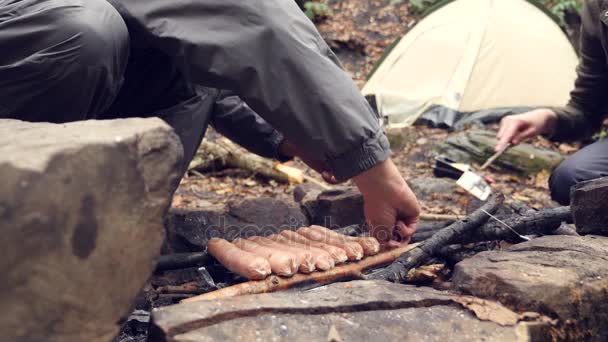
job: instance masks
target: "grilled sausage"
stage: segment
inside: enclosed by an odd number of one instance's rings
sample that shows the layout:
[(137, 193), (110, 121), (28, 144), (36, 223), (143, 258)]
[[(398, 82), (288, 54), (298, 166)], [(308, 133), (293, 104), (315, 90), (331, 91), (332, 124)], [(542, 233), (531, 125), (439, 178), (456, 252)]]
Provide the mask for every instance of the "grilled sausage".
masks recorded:
[(213, 238), (209, 240), (207, 247), (208, 252), (220, 262), (224, 266), (231, 271), (249, 279), (258, 280), (264, 279), (271, 274), (271, 268), (269, 262), (264, 258), (243, 250), (237, 247), (233, 244), (223, 239)]
[(319, 232), (310, 228), (301, 228), (296, 231), (301, 234), (307, 238), (316, 241), (320, 241), (340, 248), (345, 250), (349, 260), (361, 260), (364, 255), (363, 248), (358, 243), (346, 240), (342, 238), (336, 238), (324, 233)]
[(372, 237), (353, 237), (340, 234), (330, 229), (320, 226), (313, 225), (309, 227), (316, 231), (327, 234), (332, 237), (340, 239), (341, 237), (347, 241), (351, 241), (356, 242), (362, 246), (365, 256), (373, 255), (377, 254), (380, 250), (380, 244), (376, 238)]
[(264, 237), (255, 236), (248, 239), (255, 242), (266, 246), (271, 248), (280, 250), (290, 252), (296, 255), (298, 266), (299, 264), (298, 271), (302, 273), (312, 273), (315, 269), (315, 264), (313, 258), (313, 254), (309, 251), (302, 249), (293, 247), (288, 245), (284, 245), (280, 243), (276, 242)]
[(232, 242), (239, 248), (246, 251), (265, 258), (269, 261), (272, 272), (275, 274), (288, 277), (293, 275), (298, 271), (298, 266), (295, 254), (275, 249), (273, 249), (255, 242), (243, 239), (237, 239)]
[(313, 253), (313, 257), (315, 264), (316, 269), (323, 271), (331, 269), (335, 266), (335, 262), (329, 253), (322, 249), (318, 248), (308, 245), (300, 244), (281, 235), (275, 235), (268, 236), (268, 238), (279, 243), (289, 245), (294, 247), (311, 251)]
[(340, 264), (346, 262), (348, 259), (346, 252), (342, 249), (338, 247), (334, 246), (321, 242), (311, 240), (296, 232), (287, 230), (284, 230), (279, 234), (289, 239), (298, 243), (315, 247), (320, 248), (326, 251), (331, 255), (334, 260), (335, 264)]

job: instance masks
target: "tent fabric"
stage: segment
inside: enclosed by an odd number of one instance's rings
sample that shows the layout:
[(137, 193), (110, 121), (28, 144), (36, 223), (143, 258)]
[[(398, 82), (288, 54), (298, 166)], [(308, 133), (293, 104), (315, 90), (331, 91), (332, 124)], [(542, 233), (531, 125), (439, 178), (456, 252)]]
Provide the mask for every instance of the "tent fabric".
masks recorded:
[[(577, 55), (566, 36), (554, 20), (531, 2), (524, 0), (458, 0), (448, 3), (429, 15), (403, 37), (385, 57), (363, 89), (364, 95), (374, 97), (380, 115), (387, 121), (389, 126), (405, 126), (413, 123), (429, 110), (436, 110), (441, 107), (455, 115), (494, 108), (561, 106), (566, 104), (576, 76)], [(444, 120), (447, 125), (456, 118)]]

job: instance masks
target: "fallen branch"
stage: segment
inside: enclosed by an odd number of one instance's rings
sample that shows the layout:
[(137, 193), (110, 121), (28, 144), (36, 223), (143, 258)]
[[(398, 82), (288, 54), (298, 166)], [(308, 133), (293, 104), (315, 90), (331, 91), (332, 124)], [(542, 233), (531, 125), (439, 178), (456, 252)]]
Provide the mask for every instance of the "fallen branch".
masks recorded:
[(198, 253), (180, 253), (161, 255), (157, 264), (156, 268), (156, 272), (167, 270), (176, 269), (187, 268), (197, 266), (202, 264), (206, 265), (212, 263), (212, 258), (205, 252), (200, 252)]
[(204, 160), (209, 159), (208, 156), (212, 155), (214, 160), (220, 160), (223, 165), (242, 169), (285, 183), (292, 181), (291, 177), (287, 174), (275, 169), (275, 163), (271, 160), (261, 157), (249, 152), (226, 139), (222, 139), (215, 142), (205, 140), (201, 145), (197, 153), (205, 156), (207, 158), (195, 158), (193, 163), (188, 168), (196, 170), (205, 165), (206, 161), (197, 161), (200, 159)]
[(401, 255), (393, 264), (379, 272), (374, 273), (370, 278), (398, 282), (403, 282), (407, 277), (409, 271), (427, 261), (443, 247), (454, 243), (457, 239), (462, 239), (468, 236), (489, 219), (489, 216), (481, 210), (494, 214), (503, 201), (505, 196), (499, 195), (494, 195), (483, 206), (464, 219), (456, 222), (443, 229), (424, 242), (420, 244), (415, 248)]
[(272, 275), (264, 280), (256, 281), (249, 281), (183, 300), (182, 303), (204, 300), (224, 298), (244, 295), (266, 293), (289, 289), (299, 286), (304, 286), (308, 284), (322, 285), (331, 283), (346, 279), (365, 279), (363, 271), (391, 263), (401, 255), (417, 247), (415, 244), (410, 245), (383, 252), (373, 256), (370, 256), (358, 262), (345, 264), (324, 272), (314, 272), (310, 274), (297, 274), (290, 278), (285, 278)]
[[(552, 233), (559, 228), (562, 222), (572, 223), (572, 217), (570, 211), (570, 207), (559, 207), (557, 208), (545, 209), (538, 211), (529, 211), (522, 215), (514, 214), (501, 220), (511, 227), (521, 235), (547, 235)], [(454, 242), (463, 244), (475, 242), (498, 240), (504, 240), (510, 242), (519, 242), (522, 240), (510, 230), (500, 223), (490, 219), (487, 223), (477, 229), (475, 233), (464, 237)], [(419, 229), (412, 238), (412, 242), (420, 242), (430, 238), (443, 228), (439, 226), (428, 229)]]
[[(563, 222), (572, 223), (572, 217), (569, 206), (546, 209), (527, 214), (524, 216), (514, 216), (504, 219), (502, 221), (521, 235), (547, 235), (558, 229)], [(499, 222), (491, 220), (487, 223), (475, 231), (475, 235), (463, 236), (453, 243), (466, 243), (495, 240), (504, 240), (510, 242), (521, 242), (521, 239), (512, 231)]]

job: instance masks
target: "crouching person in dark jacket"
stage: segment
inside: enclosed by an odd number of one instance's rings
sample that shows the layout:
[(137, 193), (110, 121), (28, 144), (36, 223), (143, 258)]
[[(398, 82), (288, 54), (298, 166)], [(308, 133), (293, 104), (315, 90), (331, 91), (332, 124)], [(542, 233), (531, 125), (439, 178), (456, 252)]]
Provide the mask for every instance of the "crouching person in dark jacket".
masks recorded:
[[(606, 53), (608, 46), (607, 36), (608, 30), (608, 11), (601, 0), (589, 0), (584, 2), (584, 8), (582, 14), (582, 24), (580, 58), (575, 86), (567, 106), (563, 108), (545, 108), (506, 117), (502, 121), (497, 136), (499, 140), (495, 150), (501, 150), (509, 143), (517, 144), (523, 140), (542, 134), (554, 140), (573, 140), (589, 136), (600, 129), (602, 122), (608, 113), (608, 57)], [(577, 183), (601, 177), (608, 176), (608, 140), (604, 139), (587, 146), (567, 159), (553, 171), (549, 182), (552, 198), (564, 206), (570, 203), (570, 188)]]
[(187, 161), (193, 156), (209, 123), (214, 124), (218, 130), (258, 154), (279, 159), (298, 156), (329, 178), (339, 180), (353, 179), (364, 196), (366, 217), (372, 233), (383, 242), (394, 244), (407, 242), (414, 231), (419, 213), (419, 206), (413, 194), (390, 159), (389, 144), (372, 110), (313, 26), (293, 1), (188, 0), (0, 0), (0, 117), (32, 121), (64, 122), (90, 119), (159, 116), (170, 124), (182, 140)]

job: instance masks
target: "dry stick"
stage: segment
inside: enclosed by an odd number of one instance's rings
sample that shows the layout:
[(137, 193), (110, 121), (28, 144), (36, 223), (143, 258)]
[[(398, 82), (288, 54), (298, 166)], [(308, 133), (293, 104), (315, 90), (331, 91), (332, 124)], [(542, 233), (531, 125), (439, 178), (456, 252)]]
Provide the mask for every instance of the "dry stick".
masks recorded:
[(249, 281), (190, 298), (180, 301), (184, 303), (212, 299), (217, 299), (244, 295), (266, 293), (289, 289), (300, 285), (313, 283), (320, 286), (345, 279), (364, 279), (363, 271), (380, 266), (391, 263), (404, 253), (417, 247), (417, 243), (383, 252), (373, 256), (370, 256), (358, 262), (341, 265), (324, 272), (314, 272), (310, 274), (297, 274), (290, 278), (284, 278), (273, 275), (264, 280), (256, 281)]
[(467, 235), (474, 231), (488, 220), (489, 216), (481, 210), (484, 210), (491, 213), (495, 213), (504, 200), (504, 196), (500, 194), (493, 196), (480, 208), (464, 219), (456, 222), (443, 229), (421, 244), (417, 247), (403, 254), (390, 266), (370, 276), (371, 279), (375, 279), (386, 280), (394, 282), (401, 282), (406, 280), (408, 272), (412, 269), (420, 265), (428, 260), (443, 247), (452, 244), (455, 240)]
[(497, 152), (488, 159), (487, 160), (480, 168), (480, 170), (484, 170), (492, 164), (497, 159), (509, 149), (512, 145), (511, 143), (508, 143), (505, 147)]
[(457, 215), (439, 214), (421, 214), (419, 218), (420, 220), (437, 221), (454, 221), (465, 218), (464, 217), (464, 216)]
[(216, 142), (206, 141), (202, 143), (198, 153), (201, 151), (205, 153), (214, 155), (224, 161), (226, 165), (250, 171), (254, 173), (286, 183), (289, 183), (289, 179), (288, 175), (273, 168), (275, 163), (271, 161), (253, 154), (239, 147), (235, 144), (229, 141), (218, 141)]

